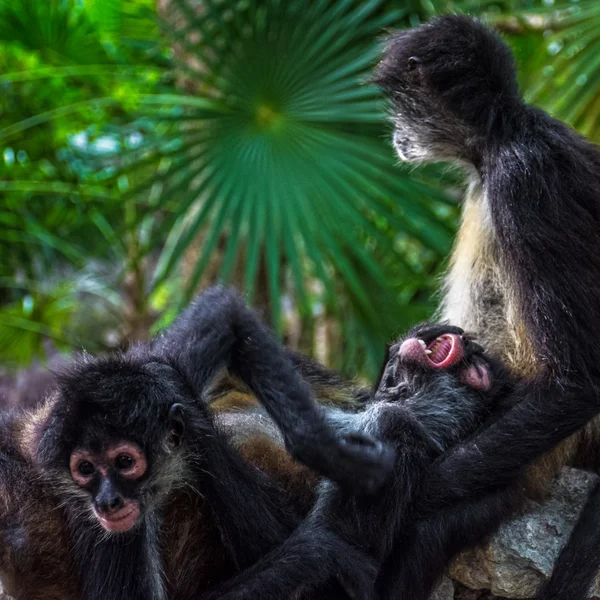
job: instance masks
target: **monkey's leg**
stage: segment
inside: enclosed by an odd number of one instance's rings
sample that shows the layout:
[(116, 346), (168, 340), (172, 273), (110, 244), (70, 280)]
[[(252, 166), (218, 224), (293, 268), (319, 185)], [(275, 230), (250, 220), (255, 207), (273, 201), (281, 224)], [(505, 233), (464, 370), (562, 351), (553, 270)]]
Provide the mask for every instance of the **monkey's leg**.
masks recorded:
[(356, 433), (338, 433), (331, 427), (322, 408), (315, 401), (308, 385), (298, 374), (284, 350), (269, 331), (235, 294), (225, 288), (217, 287), (209, 290), (198, 297), (157, 343), (157, 349), (176, 361), (199, 396), (220, 367), (226, 366), (247, 384), (281, 430), (288, 450), (294, 457), (319, 473), (345, 487), (373, 493), (383, 483), (393, 465), (393, 453), (390, 448), (366, 434)]
[(543, 584), (536, 595), (536, 600), (583, 600), (588, 597), (588, 593), (600, 566), (600, 483), (597, 483), (592, 490), (573, 531), (556, 561), (550, 579)]
[(350, 574), (352, 597), (361, 600), (374, 600), (373, 585), (377, 571), (376, 566), (372, 558), (355, 546), (347, 542), (309, 516), (290, 537), (279, 547), (229, 582), (206, 595), (202, 600), (279, 600), (291, 598), (309, 597), (338, 574), (346, 581), (350, 579), (343, 574)]
[(329, 482), (324, 483), (311, 513), (292, 535), (279, 547), (210, 596), (210, 600), (248, 600), (259, 597), (266, 600), (302, 597), (321, 598), (323, 587), (336, 578), (352, 597), (366, 600), (374, 597), (374, 583), (376, 569), (392, 548), (395, 537), (415, 503), (419, 500), (423, 479), (431, 462), (421, 426), (401, 404), (388, 403), (384, 406), (378, 405), (355, 418), (362, 418), (398, 449), (393, 474), (378, 493), (372, 496), (351, 496)]
[(440, 580), (450, 560), (459, 552), (478, 543), (482, 537), (491, 533), (515, 513), (522, 503), (524, 495), (515, 487), (511, 487), (472, 502), (460, 503), (416, 522), (407, 534), (398, 537), (394, 542), (393, 550), (380, 571), (377, 586), (382, 600), (395, 600), (399, 598), (414, 600), (427, 600)]
[[(400, 571), (390, 558), (383, 580), (383, 587), (390, 598), (401, 591), (409, 590), (407, 597), (416, 600), (425, 600), (442, 573), (445, 566), (455, 554), (493, 532), (520, 504), (519, 495), (514, 491), (523, 468), (580, 428), (599, 412), (596, 393), (572, 394), (549, 385), (540, 391), (533, 382), (516, 389), (514, 401), (518, 403), (504, 415), (470, 440), (445, 453), (435, 462), (425, 483), (425, 490), (420, 506), (422, 515), (431, 515), (418, 525), (424, 532), (410, 543), (416, 545), (407, 555), (406, 564)], [(452, 514), (446, 509), (450, 505)]]

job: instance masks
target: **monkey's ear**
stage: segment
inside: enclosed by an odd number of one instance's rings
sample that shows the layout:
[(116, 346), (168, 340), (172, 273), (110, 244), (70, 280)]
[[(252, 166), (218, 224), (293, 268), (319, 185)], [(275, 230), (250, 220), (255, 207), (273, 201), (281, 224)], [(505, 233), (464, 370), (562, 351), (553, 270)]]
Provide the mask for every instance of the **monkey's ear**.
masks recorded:
[(416, 56), (412, 56), (408, 58), (407, 63), (407, 68), (409, 71), (413, 71), (417, 69), (421, 63), (421, 59)]
[(182, 443), (185, 430), (184, 413), (184, 409), (183, 405), (179, 403), (175, 403), (169, 408), (168, 423), (168, 431), (167, 444), (172, 449), (176, 449), (180, 447)]

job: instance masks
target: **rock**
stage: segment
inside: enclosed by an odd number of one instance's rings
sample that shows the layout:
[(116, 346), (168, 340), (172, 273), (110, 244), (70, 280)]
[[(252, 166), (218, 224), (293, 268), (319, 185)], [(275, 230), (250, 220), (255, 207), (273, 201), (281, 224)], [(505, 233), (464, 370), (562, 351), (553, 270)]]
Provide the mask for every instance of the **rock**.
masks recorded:
[(445, 576), (436, 591), (431, 595), (429, 600), (454, 600), (454, 596), (455, 590), (453, 582), (449, 578)]
[[(452, 563), (449, 570), (450, 576), (469, 588), (490, 590), (495, 596), (514, 599), (532, 598), (540, 582), (550, 574), (556, 557), (570, 534), (592, 486), (598, 480), (598, 476), (582, 471), (568, 468), (563, 470), (554, 485), (550, 499), (544, 503), (529, 502), (526, 512), (501, 528), (489, 543), (461, 554)], [(600, 598), (600, 588), (597, 583), (591, 598)]]
[(456, 590), (455, 595), (453, 600), (502, 600), (490, 592), (483, 590), (473, 590), (465, 587), (459, 584), (456, 584)]

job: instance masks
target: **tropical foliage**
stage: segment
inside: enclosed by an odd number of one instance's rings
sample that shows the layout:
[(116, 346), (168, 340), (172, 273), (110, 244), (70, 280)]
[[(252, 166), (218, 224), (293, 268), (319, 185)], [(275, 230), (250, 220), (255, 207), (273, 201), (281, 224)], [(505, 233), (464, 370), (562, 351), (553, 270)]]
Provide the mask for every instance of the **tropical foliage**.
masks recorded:
[(432, 313), (437, 280), (452, 242), (462, 182), (459, 174), (438, 166), (415, 170), (397, 165), (388, 143), (385, 107), (368, 78), (379, 51), (379, 39), (386, 28), (414, 26), (436, 14), (458, 10), (480, 15), (508, 35), (520, 61), (520, 75), (526, 96), (598, 141), (600, 137), (600, 5), (594, 0), (565, 1), (317, 0), (50, 0), (0, 0), (0, 361), (7, 366), (24, 365), (53, 346), (66, 351), (121, 346), (167, 324), (198, 289), (220, 279), (238, 285), (288, 343), (351, 373), (373, 374), (389, 337)]

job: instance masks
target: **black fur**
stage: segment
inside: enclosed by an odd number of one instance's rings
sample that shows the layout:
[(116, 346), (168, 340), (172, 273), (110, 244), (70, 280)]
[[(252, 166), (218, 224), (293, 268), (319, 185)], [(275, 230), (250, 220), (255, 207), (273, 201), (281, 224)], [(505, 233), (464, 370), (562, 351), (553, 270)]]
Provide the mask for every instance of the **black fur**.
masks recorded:
[[(296, 597), (322, 598), (331, 596), (323, 589), (337, 577), (354, 598), (374, 598), (374, 583), (380, 565), (389, 557), (399, 538), (412, 536), (415, 516), (419, 514), (424, 482), (431, 464), (449, 447), (468, 436), (499, 410), (496, 399), (505, 394), (510, 383), (501, 365), (484, 356), (480, 347), (463, 336), (465, 353), (460, 363), (444, 369), (434, 369), (417, 362), (401, 352), (401, 342), (393, 346), (378, 386), (361, 414), (332, 413), (331, 417), (342, 431), (349, 427), (361, 429), (385, 441), (395, 448), (397, 455), (392, 477), (375, 496), (351, 496), (332, 483), (322, 482), (314, 509), (297, 530), (285, 543), (232, 581), (217, 589), (209, 598), (228, 600), (259, 597), (268, 600)], [(461, 374), (470, 366), (489, 373), (492, 386), (483, 391), (462, 382)], [(419, 338), (428, 344), (443, 333), (463, 331), (447, 326), (422, 326), (410, 332), (406, 338)]]
[[(227, 367), (250, 387), (281, 429), (287, 446), (293, 454), (325, 475), (336, 477), (344, 487), (371, 491), (380, 486), (391, 466), (391, 449), (367, 436), (351, 431), (337, 432), (312, 398), (310, 390), (272, 336), (234, 294), (218, 287), (202, 294), (162, 337), (121, 354), (99, 359), (85, 356), (58, 376), (58, 393), (46, 418), (38, 426), (35, 456), (37, 466), (55, 480), (64, 504), (73, 546), (71, 551), (77, 566), (84, 600), (155, 600), (196, 598), (210, 582), (249, 565), (284, 539), (297, 522), (281, 491), (267, 476), (241, 459), (215, 425), (208, 405), (201, 400), (205, 388), (220, 368)], [(139, 502), (142, 516), (135, 528), (127, 532), (106, 534), (91, 513), (91, 495), (72, 481), (68, 462), (74, 448), (101, 448), (110, 441), (130, 440), (141, 448), (149, 465), (147, 471), (126, 493)], [(205, 504), (211, 516), (183, 514), (180, 518), (194, 525), (197, 520), (216, 526), (220, 540), (210, 557), (218, 566), (200, 565), (198, 572), (189, 572), (185, 593), (171, 586), (162, 575), (164, 555), (181, 542), (161, 526), (165, 516), (182, 495), (194, 495)], [(171, 414), (174, 405), (181, 405), (185, 427), (182, 446), (172, 447)], [(189, 539), (191, 563), (195, 561), (197, 539)], [(226, 555), (219, 564), (220, 552)], [(221, 576), (217, 567), (223, 563)]]
[[(477, 499), (483, 511), (489, 511), (506, 485), (513, 483), (524, 467), (574, 433), (600, 412), (600, 347), (597, 341), (600, 330), (600, 156), (598, 149), (561, 122), (522, 102), (517, 87), (511, 51), (491, 30), (475, 20), (460, 16), (445, 16), (416, 29), (393, 34), (375, 78), (391, 98), (395, 145), (400, 157), (408, 161), (456, 160), (469, 167), (473, 186), (478, 189), (488, 215), (480, 225), (487, 230), (505, 278), (501, 283), (518, 305), (518, 315), (539, 366), (537, 377), (519, 384), (510, 398), (515, 407), (474, 439), (459, 445), (438, 461), (428, 482), (427, 504), (433, 515), (451, 500), (458, 503)], [(388, 580), (386, 597), (409, 597), (413, 600), (424, 600), (441, 572), (440, 549), (417, 542), (418, 549), (411, 551), (415, 569), (429, 572), (419, 590), (415, 588), (415, 574), (391, 564), (383, 578)], [(462, 547), (446, 529), (456, 527), (452, 520), (440, 522), (434, 536), (450, 540), (443, 553), (448, 558)], [(474, 538), (493, 531), (497, 520), (490, 518), (490, 527), (475, 527), (467, 537)], [(480, 310), (488, 298), (481, 290), (472, 310)], [(582, 597), (575, 589), (560, 598), (575, 600)], [(585, 541), (574, 539), (575, 546), (586, 546)], [(576, 539), (582, 528), (575, 528)]]
[(218, 287), (204, 293), (174, 324), (166, 334), (154, 343), (154, 347), (185, 374), (195, 392), (200, 395), (219, 367), (225, 366), (247, 384), (280, 429), (287, 449), (300, 462), (346, 487), (365, 492), (375, 491), (387, 477), (393, 460), (393, 453), (380, 443), (361, 435), (339, 436), (326, 422), (323, 409), (316, 403), (308, 385), (293, 368), (293, 357), (283, 351), (270, 332), (244, 305), (242, 301), (230, 292)]

